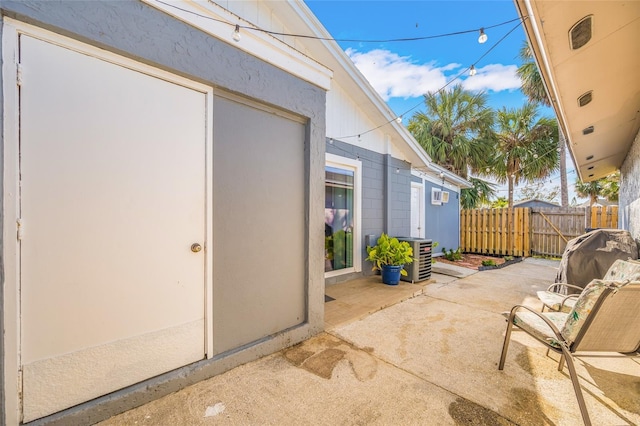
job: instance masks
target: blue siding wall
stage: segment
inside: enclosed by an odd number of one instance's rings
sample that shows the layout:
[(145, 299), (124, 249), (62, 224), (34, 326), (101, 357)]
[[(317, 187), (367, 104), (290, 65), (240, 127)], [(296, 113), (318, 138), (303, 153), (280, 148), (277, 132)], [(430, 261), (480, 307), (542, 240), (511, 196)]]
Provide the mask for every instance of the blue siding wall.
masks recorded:
[[(362, 238), (362, 274), (367, 275), (372, 274), (370, 262), (363, 261), (366, 257), (366, 243), (365, 239), (367, 235), (374, 235), (375, 240), (384, 232), (394, 236), (408, 236), (410, 232), (410, 216), (411, 174), (410, 164), (395, 158), (336, 140), (327, 139), (326, 152), (343, 157), (353, 159), (359, 159), (362, 164), (362, 222), (361, 226)], [(352, 276), (328, 278), (327, 282), (331, 283), (353, 278)]]
[(459, 206), (459, 193), (449, 190), (449, 202), (441, 205), (435, 205), (431, 204), (431, 194), (432, 188), (441, 189), (441, 185), (435, 184), (425, 180), (425, 201), (426, 221), (425, 234), (426, 238), (439, 243), (438, 247), (434, 249), (434, 255), (442, 252), (443, 247), (449, 250), (459, 248), (460, 219)]
[(402, 160), (399, 160), (387, 155), (387, 163), (386, 167), (388, 180), (387, 186), (389, 203), (387, 205), (388, 210), (386, 232), (392, 236), (401, 236), (406, 237), (410, 236), (411, 222), (411, 182), (410, 165)]

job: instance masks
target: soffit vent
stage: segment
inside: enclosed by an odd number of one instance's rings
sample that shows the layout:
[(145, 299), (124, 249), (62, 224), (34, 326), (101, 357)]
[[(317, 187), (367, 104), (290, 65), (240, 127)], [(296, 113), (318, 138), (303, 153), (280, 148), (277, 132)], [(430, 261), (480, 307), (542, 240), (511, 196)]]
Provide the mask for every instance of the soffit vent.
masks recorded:
[(571, 47), (574, 50), (578, 49), (582, 47), (589, 42), (592, 37), (592, 15), (590, 15), (577, 22), (569, 31)]
[(593, 98), (592, 97), (592, 91), (590, 91), (585, 93), (578, 98), (578, 103), (580, 107), (583, 107), (591, 102)]
[(582, 130), (583, 135), (587, 135), (593, 133), (594, 131), (594, 126), (590, 126)]

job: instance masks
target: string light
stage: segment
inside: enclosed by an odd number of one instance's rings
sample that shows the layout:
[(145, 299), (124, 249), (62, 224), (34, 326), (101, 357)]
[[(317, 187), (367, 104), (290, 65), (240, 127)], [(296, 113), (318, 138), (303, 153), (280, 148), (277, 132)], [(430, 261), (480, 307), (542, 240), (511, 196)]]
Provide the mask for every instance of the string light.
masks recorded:
[(484, 28), (480, 28), (479, 33), (478, 41), (480, 44), (484, 44), (488, 39), (488, 37), (486, 33), (484, 32)]
[[(477, 71), (474, 64), (478, 62), (483, 58), (526, 20), (528, 16), (513, 19), (476, 30), (474, 29), (421, 37), (403, 38), (379, 40), (355, 39), (337, 39), (329, 37), (319, 37), (300, 34), (285, 33), (266, 30), (258, 27), (235, 25), (223, 20), (204, 15), (176, 6), (160, 0), (156, 0), (156, 2), (172, 8), (210, 20), (234, 26), (232, 37), (234, 41), (239, 42), (241, 38), (240, 30), (241, 28), (278, 36), (286, 36), (329, 41), (344, 42), (354, 42), (369, 43), (417, 41), (459, 35), (479, 31), (480, 34), (478, 40), (479, 43), (484, 43), (489, 39), (484, 30), (486, 28), (494, 28), (514, 22), (519, 20), (519, 23), (508, 32), (473, 64), (468, 68), (464, 70), (448, 82), (435, 93), (439, 93), (459, 78), (468, 71), (471, 76), (476, 75)], [(391, 120), (372, 129), (357, 135), (358, 141), (361, 142), (361, 135), (374, 131), (390, 123)], [(404, 113), (394, 119), (398, 124), (402, 123)], [(405, 114), (410, 112), (422, 104), (422, 101), (405, 112)], [(344, 136), (337, 139), (354, 137), (352, 136)], [(333, 138), (330, 138), (329, 144), (333, 144)]]
[[(520, 22), (512, 28), (475, 61), (472, 66), (473, 66), (479, 62), (485, 57), (521, 25), (529, 18), (525, 15)], [(471, 70), (471, 66), (462, 71), (452, 78), (439, 89), (432, 93), (436, 94), (441, 92), (454, 82), (459, 79), (465, 74)], [(394, 118), (381, 124), (376, 127), (367, 130), (357, 135), (354, 134), (336, 137), (338, 139), (347, 139), (366, 134), (372, 132), (381, 128), (392, 122)], [(422, 105), (425, 101), (421, 101), (402, 113), (402, 116), (406, 115), (410, 112)]]
[[(454, 36), (472, 33), (480, 31), (481, 37), (484, 33), (484, 39), (481, 43), (487, 42), (487, 37), (483, 30), (494, 28), (520, 20), (522, 18), (516, 18), (478, 29), (472, 29), (434, 35), (417, 37), (412, 37), (389, 39), (338, 39), (330, 37), (321, 37), (302, 34), (288, 33), (272, 31), (253, 26), (247, 26), (235, 25), (240, 28), (264, 33), (275, 36), (282, 36), (311, 39), (317, 40), (343, 42), (372, 43), (403, 42), (407, 42), (425, 40)], [(205, 19), (234, 26), (227, 21), (198, 13), (187, 9), (182, 8), (161, 0), (155, 0), (156, 2), (183, 12), (188, 13)]]

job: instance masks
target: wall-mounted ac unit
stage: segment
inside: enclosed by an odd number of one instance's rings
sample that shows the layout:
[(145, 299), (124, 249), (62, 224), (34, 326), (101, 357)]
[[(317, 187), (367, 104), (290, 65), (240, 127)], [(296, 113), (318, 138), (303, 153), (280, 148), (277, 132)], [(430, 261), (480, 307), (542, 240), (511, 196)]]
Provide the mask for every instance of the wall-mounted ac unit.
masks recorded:
[(410, 264), (404, 266), (408, 274), (407, 276), (401, 276), (401, 280), (413, 283), (423, 281), (431, 277), (432, 255), (432, 240), (427, 239), (405, 238), (399, 237), (398, 240), (407, 242), (413, 247), (414, 261)]
[(431, 203), (434, 205), (441, 205), (445, 203), (448, 203), (449, 199), (449, 193), (448, 191), (444, 191), (440, 189), (434, 188), (432, 188), (432, 192)]

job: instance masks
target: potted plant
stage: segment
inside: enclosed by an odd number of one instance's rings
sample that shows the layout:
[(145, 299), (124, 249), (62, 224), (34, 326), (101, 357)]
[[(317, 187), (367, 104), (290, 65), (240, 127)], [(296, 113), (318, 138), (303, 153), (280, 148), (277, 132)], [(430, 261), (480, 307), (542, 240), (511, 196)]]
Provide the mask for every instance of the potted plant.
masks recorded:
[(406, 242), (401, 242), (396, 238), (391, 238), (386, 234), (383, 233), (377, 241), (376, 245), (372, 247), (367, 247), (368, 256), (366, 260), (373, 262), (373, 270), (381, 270), (383, 283), (391, 285), (397, 285), (400, 279), (400, 275), (406, 276), (407, 272), (403, 269), (404, 265), (413, 262), (413, 248)]

